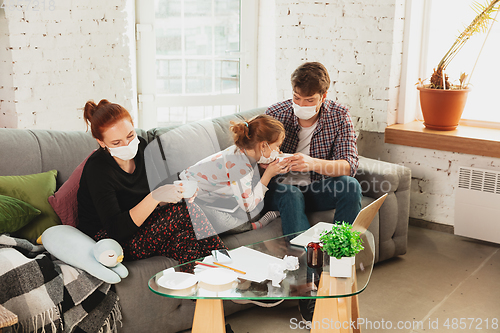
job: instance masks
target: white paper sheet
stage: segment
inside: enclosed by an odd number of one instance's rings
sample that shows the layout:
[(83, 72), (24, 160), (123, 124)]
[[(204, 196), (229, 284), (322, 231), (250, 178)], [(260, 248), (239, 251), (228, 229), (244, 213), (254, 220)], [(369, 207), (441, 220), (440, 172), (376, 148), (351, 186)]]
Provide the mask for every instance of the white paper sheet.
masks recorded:
[[(247, 247), (240, 247), (229, 251), (232, 261), (229, 263), (225, 263), (224, 265), (247, 272), (244, 275), (236, 272), (238, 276), (244, 279), (256, 282), (261, 282), (268, 279), (268, 268), (269, 264), (281, 264), (283, 263), (282, 259), (265, 254), (256, 250), (251, 249)], [(202, 261), (206, 263), (212, 263), (213, 259), (210, 255)]]

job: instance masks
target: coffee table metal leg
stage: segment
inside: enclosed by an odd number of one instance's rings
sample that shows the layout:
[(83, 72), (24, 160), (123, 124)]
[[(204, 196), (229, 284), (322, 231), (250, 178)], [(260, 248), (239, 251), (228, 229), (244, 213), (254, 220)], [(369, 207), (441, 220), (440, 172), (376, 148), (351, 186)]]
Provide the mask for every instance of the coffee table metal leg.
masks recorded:
[(196, 302), (196, 306), (194, 316), (192, 330), (193, 333), (225, 333), (225, 323), (223, 305), (223, 301), (219, 299), (198, 299)]

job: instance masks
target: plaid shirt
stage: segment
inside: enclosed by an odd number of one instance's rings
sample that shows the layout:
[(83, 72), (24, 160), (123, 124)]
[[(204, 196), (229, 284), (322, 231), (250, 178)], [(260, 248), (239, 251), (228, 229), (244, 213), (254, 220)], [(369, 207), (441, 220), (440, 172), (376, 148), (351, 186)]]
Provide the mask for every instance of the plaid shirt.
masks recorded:
[[(330, 100), (325, 100), (320, 109), (320, 116), (310, 142), (310, 156), (314, 158), (329, 160), (346, 160), (350, 166), (350, 175), (354, 176), (359, 165), (355, 131), (349, 113), (348, 108)], [(301, 128), (294, 113), (292, 105), (292, 99), (271, 105), (266, 111), (266, 114), (271, 116), (283, 123), (286, 134), (281, 150), (285, 153), (295, 153), (299, 141), (298, 134)], [(328, 177), (311, 171), (311, 181), (318, 180)]]

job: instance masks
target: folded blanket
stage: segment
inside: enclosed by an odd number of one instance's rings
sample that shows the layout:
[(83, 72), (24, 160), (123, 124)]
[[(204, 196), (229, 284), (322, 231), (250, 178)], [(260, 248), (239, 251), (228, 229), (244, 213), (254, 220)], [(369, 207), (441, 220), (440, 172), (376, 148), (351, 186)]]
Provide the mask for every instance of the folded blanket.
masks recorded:
[(116, 322), (122, 320), (118, 302), (118, 296), (110, 289), (110, 285), (92, 276), (84, 271), (65, 264), (53, 257), (40, 245), (34, 245), (26, 240), (10, 237), (4, 234), (0, 236), (0, 304), (18, 316), (19, 323), (10, 329), (17, 332), (117, 332)]

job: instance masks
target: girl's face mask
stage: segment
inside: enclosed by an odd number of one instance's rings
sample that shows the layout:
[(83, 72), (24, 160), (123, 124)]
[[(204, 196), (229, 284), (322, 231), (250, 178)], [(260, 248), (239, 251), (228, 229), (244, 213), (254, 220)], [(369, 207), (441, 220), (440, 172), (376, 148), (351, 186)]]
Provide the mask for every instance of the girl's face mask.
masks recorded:
[(261, 156), (259, 160), (256, 162), (259, 164), (269, 164), (276, 160), (279, 154), (279, 150), (272, 150), (271, 149), (269, 146), (270, 145), (266, 142), (267, 147), (268, 147), (271, 151), (271, 153), (269, 157), (266, 157), (264, 156), (264, 152), (265, 151), (261, 150)]

